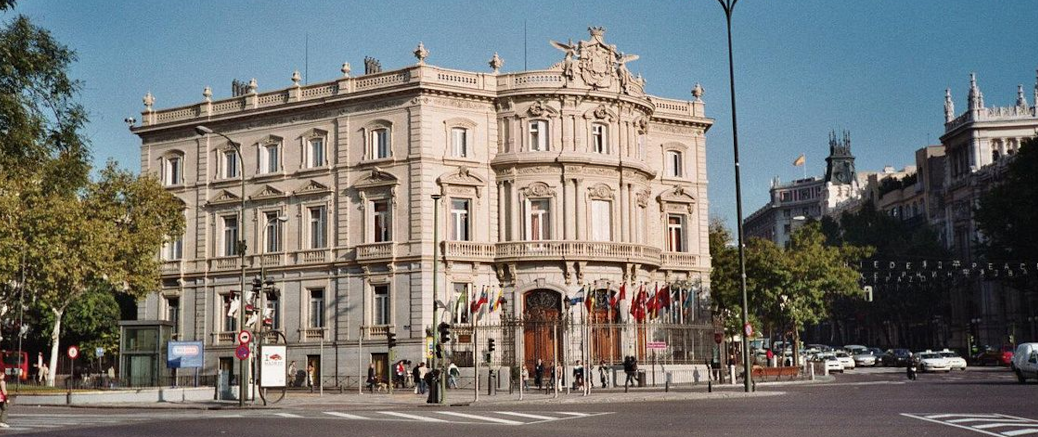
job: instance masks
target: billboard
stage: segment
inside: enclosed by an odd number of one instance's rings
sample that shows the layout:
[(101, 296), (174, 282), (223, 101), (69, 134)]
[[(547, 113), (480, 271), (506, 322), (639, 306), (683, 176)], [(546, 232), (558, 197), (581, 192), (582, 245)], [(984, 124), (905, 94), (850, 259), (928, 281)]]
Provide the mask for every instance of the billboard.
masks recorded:
[(279, 346), (263, 345), (261, 355), (261, 374), (260, 387), (284, 387), (286, 384), (286, 374), (287, 370), (286, 361), (286, 346)]
[(202, 341), (169, 341), (167, 347), (167, 368), (200, 368), (204, 366), (204, 345)]

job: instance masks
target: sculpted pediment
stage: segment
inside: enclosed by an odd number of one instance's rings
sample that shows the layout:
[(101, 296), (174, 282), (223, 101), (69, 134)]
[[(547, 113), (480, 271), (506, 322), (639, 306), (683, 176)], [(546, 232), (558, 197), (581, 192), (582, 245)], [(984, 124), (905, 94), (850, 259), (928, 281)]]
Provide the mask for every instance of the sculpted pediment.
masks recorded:
[(263, 199), (284, 197), (286, 193), (270, 185), (266, 185), (250, 197), (252, 199)]
[(283, 138), (272, 134), (264, 137), (259, 141), (259, 144), (264, 145), (278, 144), (282, 142)]
[(545, 183), (541, 182), (535, 182), (521, 189), (520, 190), (525, 197), (529, 198), (533, 198), (556, 197), (556, 191)]
[(362, 177), (356, 182), (355, 186), (360, 188), (397, 185), (399, 182), (398, 178), (388, 172), (384, 171), (377, 167), (375, 167), (366, 175)]
[(611, 109), (604, 105), (599, 105), (599, 106), (584, 113), (584, 119), (595, 120), (602, 120), (611, 122), (615, 122), (619, 119), (618, 115)]
[(530, 116), (535, 117), (558, 116), (559, 112), (550, 106), (542, 100), (538, 100), (533, 103), (528, 109), (527, 111)]
[(455, 185), (478, 186), (485, 186), (486, 184), (485, 180), (477, 175), (471, 172), (468, 167), (462, 166), (457, 171), (443, 175), (438, 178), (438, 183), (442, 185)]
[(311, 128), (303, 133), (300, 138), (308, 139), (319, 138), (328, 136), (328, 131), (320, 129), (315, 128)]
[(219, 204), (236, 203), (241, 201), (241, 197), (238, 195), (227, 190), (223, 190), (214, 197), (210, 199), (208, 203), (211, 205)]
[(658, 196), (657, 199), (661, 204), (665, 203), (692, 204), (696, 204), (696, 199), (683, 187), (679, 186), (669, 190), (665, 191)]
[(322, 184), (314, 180), (311, 180), (306, 183), (299, 189), (295, 190), (293, 194), (298, 195), (321, 194), (330, 192), (332, 190), (327, 186)]

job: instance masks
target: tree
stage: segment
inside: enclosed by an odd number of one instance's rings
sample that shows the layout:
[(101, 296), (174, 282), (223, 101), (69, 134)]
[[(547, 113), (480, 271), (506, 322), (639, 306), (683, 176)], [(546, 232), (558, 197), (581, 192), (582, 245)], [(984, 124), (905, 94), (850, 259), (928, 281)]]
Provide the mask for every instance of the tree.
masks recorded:
[[(1038, 136), (1023, 141), (1015, 156), (1009, 164), (1002, 182), (992, 188), (980, 198), (978, 207), (973, 214), (982, 237), (979, 243), (982, 252), (989, 262), (1038, 262), (1038, 229), (1034, 225), (1035, 218), (1038, 217)], [(1014, 284), (1022, 289), (1033, 289), (1038, 283), (1034, 276), (1021, 276), (1014, 279)]]

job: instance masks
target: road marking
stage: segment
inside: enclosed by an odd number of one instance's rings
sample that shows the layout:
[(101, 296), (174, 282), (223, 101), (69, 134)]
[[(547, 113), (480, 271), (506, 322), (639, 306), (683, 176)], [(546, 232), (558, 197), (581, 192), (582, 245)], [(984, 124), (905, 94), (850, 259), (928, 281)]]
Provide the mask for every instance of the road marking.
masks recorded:
[[(955, 427), (993, 436), (1008, 437), (1038, 433), (1038, 420), (1001, 414), (918, 414), (902, 413), (903, 416), (948, 426)], [(999, 432), (995, 429), (1003, 427), (1022, 427), (1023, 429), (1008, 430)], [(990, 423), (976, 423), (978, 422), (992, 422)]]
[(559, 414), (563, 414), (568, 415), (579, 417), (586, 417), (591, 415), (586, 413), (572, 412), (559, 412)]
[(369, 418), (362, 416), (339, 412), (324, 412), (324, 414), (338, 417), (342, 418), (358, 420), (368, 420)]
[(498, 411), (494, 413), (514, 416), (518, 417), (522, 417), (548, 421), (553, 420), (557, 420), (557, 418), (532, 414), (515, 412), (502, 411)]
[(290, 413), (275, 413), (276, 417), (277, 416), (288, 418), (301, 418), (302, 416)]
[(444, 411), (439, 412), (439, 414), (449, 415), (452, 416), (492, 422), (505, 424), (510, 425), (522, 425), (526, 423), (524, 422), (511, 420), (498, 418), (487, 416), (483, 416), (456, 412)]
[(428, 417), (397, 412), (389, 411), (381, 411), (380, 414), (382, 414), (405, 418), (421, 421), (428, 422), (447, 422), (447, 421), (439, 419)]

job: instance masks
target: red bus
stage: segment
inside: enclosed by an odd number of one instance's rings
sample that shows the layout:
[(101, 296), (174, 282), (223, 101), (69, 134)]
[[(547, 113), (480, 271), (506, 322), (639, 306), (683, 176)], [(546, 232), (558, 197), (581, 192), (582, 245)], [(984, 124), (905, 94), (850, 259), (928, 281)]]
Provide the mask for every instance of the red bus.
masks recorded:
[(28, 379), (28, 354), (24, 351), (21, 352), (21, 358), (19, 361), (18, 351), (2, 351), (2, 364), (5, 375), (10, 378), (17, 375), (23, 381)]

